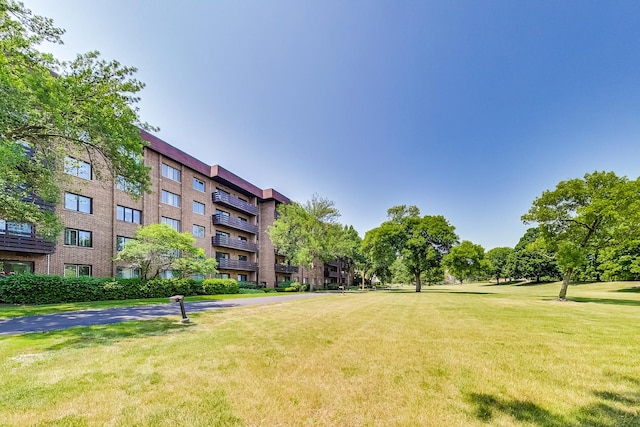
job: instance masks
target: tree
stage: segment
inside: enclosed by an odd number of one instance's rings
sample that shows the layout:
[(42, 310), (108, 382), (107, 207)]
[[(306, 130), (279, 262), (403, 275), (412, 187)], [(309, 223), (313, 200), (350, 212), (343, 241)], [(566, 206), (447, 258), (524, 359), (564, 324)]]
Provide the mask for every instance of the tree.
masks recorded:
[(481, 275), (485, 267), (484, 260), (484, 249), (481, 245), (475, 244), (469, 241), (464, 241), (456, 246), (452, 247), (449, 253), (445, 255), (442, 263), (444, 267), (448, 269), (449, 273), (462, 282), (466, 279), (474, 279)]
[(637, 238), (640, 232), (640, 223), (637, 212), (640, 205), (640, 184), (638, 180), (630, 181), (625, 177), (618, 177), (612, 172), (596, 172), (585, 174), (583, 179), (578, 178), (560, 182), (553, 191), (544, 191), (541, 196), (535, 199), (529, 211), (521, 217), (524, 223), (537, 223), (541, 231), (543, 240), (548, 248), (556, 254), (558, 263), (563, 271), (563, 280), (559, 296), (559, 300), (565, 300), (568, 286), (574, 270), (587, 262), (587, 254), (596, 253), (598, 249), (610, 246), (612, 242), (622, 242)]
[(62, 226), (52, 210), (41, 209), (39, 202), (58, 203), (65, 175), (60, 173), (68, 156), (88, 159), (92, 164), (95, 177), (121, 177), (130, 183), (133, 197), (150, 188), (149, 170), (141, 163), (144, 144), (139, 129), (154, 130), (146, 123), (141, 122), (135, 105), (139, 99), (136, 95), (145, 85), (132, 77), (137, 70), (114, 61), (101, 60), (97, 51), (86, 53), (69, 62), (60, 62), (51, 55), (40, 52), (37, 48), (43, 42), (62, 43), (63, 30), (54, 26), (51, 19), (33, 15), (22, 3), (11, 0), (0, 0), (0, 168), (3, 172), (0, 176), (0, 217), (12, 221), (33, 223), (43, 236), (54, 238)]
[(214, 258), (206, 258), (204, 250), (194, 246), (196, 240), (190, 233), (180, 233), (169, 225), (163, 224), (152, 224), (137, 229), (134, 239), (128, 241), (125, 246), (118, 254), (113, 261), (123, 261), (128, 263), (131, 268), (141, 268), (141, 277), (145, 279), (150, 277), (158, 277), (163, 270), (170, 270), (178, 273), (180, 277), (185, 277), (191, 274), (212, 274), (216, 272), (217, 263)]
[(500, 284), (499, 283), (500, 278), (507, 278), (507, 261), (509, 256), (513, 251), (513, 249), (508, 247), (498, 247), (490, 250), (484, 255), (488, 263), (489, 270), (489, 274), (496, 279), (496, 283)]
[[(322, 198), (314, 194), (311, 200), (302, 205), (295, 202), (279, 205), (278, 210), (279, 216), (267, 230), (269, 236), (276, 250), (290, 262), (311, 271), (318, 265), (335, 259), (337, 245), (340, 226), (337, 222), (340, 214), (333, 201)], [(313, 290), (313, 280), (309, 280), (310, 290)]]
[(524, 278), (538, 282), (544, 277), (550, 279), (554, 279), (561, 276), (557, 264), (555, 254), (548, 250), (541, 236), (541, 230), (538, 228), (530, 228), (525, 233), (508, 256), (506, 268), (506, 275), (515, 278)]
[[(356, 264), (360, 262), (362, 255), (360, 251), (362, 240), (356, 230), (351, 226), (339, 226), (334, 228), (335, 232), (335, 241), (332, 245), (333, 247), (334, 257), (339, 261), (339, 271), (344, 270), (348, 271), (349, 277), (352, 277)], [(339, 281), (342, 281), (342, 274), (339, 274)]]
[(385, 222), (378, 227), (367, 232), (363, 244), (366, 252), (378, 269), (388, 274), (390, 267), (395, 259), (399, 257), (408, 271), (416, 282), (416, 292), (421, 292), (422, 277), (425, 272), (439, 267), (443, 256), (447, 253), (457, 240), (454, 227), (442, 216), (420, 216), (419, 208), (412, 206), (401, 205), (392, 207), (388, 211), (389, 220)]

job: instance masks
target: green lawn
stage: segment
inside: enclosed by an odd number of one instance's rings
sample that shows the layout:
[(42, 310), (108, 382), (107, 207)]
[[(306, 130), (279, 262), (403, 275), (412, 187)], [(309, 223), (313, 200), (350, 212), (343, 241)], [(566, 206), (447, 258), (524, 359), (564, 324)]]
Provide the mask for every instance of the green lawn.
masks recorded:
[(637, 360), (640, 293), (634, 292), (633, 283), (571, 285), (568, 296), (574, 301), (556, 302), (559, 284), (522, 286), (460, 285), (426, 287), (420, 295), (408, 290), (355, 293), (202, 313), (194, 316), (192, 325), (182, 325), (169, 319), (0, 338), (0, 425), (75, 426), (207, 426), (212, 425), (281, 426), (500, 426), (640, 426), (640, 365)]

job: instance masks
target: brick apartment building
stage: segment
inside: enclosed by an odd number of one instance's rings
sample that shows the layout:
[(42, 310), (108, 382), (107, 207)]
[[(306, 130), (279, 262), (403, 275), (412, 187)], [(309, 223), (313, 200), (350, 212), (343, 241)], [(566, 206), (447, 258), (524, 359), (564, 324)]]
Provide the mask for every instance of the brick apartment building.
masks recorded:
[[(4, 271), (74, 276), (87, 275), (98, 277), (134, 277), (139, 273), (123, 264), (112, 262), (118, 251), (134, 234), (138, 226), (164, 222), (182, 232), (191, 232), (197, 241), (196, 245), (204, 249), (208, 257), (215, 257), (218, 261), (218, 277), (232, 278), (240, 281), (259, 282), (271, 287), (278, 282), (293, 280), (313, 281), (315, 285), (321, 285), (324, 274), (321, 266), (318, 274), (299, 274), (298, 268), (285, 264), (283, 257), (276, 254), (266, 231), (274, 221), (278, 204), (290, 202), (288, 198), (273, 189), (261, 189), (220, 166), (210, 166), (183, 152), (149, 133), (142, 131), (142, 137), (149, 143), (144, 152), (144, 164), (151, 167), (152, 194), (142, 194), (138, 201), (122, 190), (126, 182), (119, 181), (114, 185), (110, 181), (96, 180), (92, 165), (80, 159), (71, 159), (65, 173), (73, 175), (56, 210), (65, 225), (64, 232), (55, 244), (40, 239), (29, 224), (18, 224), (0, 219), (0, 260)], [(168, 278), (172, 272), (163, 272)]]

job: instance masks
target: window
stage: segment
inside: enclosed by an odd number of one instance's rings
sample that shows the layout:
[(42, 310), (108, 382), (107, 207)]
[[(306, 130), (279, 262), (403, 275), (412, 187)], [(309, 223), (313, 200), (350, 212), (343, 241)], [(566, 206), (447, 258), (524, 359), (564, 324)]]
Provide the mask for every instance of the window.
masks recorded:
[(34, 262), (20, 261), (0, 260), (0, 273), (9, 274), (7, 273), (24, 274), (33, 273), (34, 269)]
[(195, 201), (193, 201), (193, 212), (197, 214), (204, 215), (205, 215), (205, 205), (199, 202)]
[(141, 211), (134, 209), (118, 205), (117, 208), (117, 220), (128, 222), (132, 223), (141, 224)]
[(87, 180), (91, 180), (92, 176), (91, 168), (91, 164), (80, 160), (75, 159), (71, 157), (66, 157), (64, 161), (64, 172), (70, 175), (76, 176)]
[(141, 269), (137, 268), (117, 267), (116, 268), (116, 277), (119, 278), (129, 279), (130, 278), (140, 278), (141, 276)]
[(230, 259), (230, 255), (229, 253), (217, 252), (215, 254), (215, 258), (218, 259)]
[(180, 196), (176, 194), (163, 190), (162, 191), (162, 203), (177, 207), (180, 207)]
[(225, 240), (229, 239), (230, 235), (229, 233), (224, 232), (220, 231), (216, 231), (216, 237), (220, 238), (224, 240)]
[(238, 274), (238, 278), (237, 281), (240, 282), (247, 282), (248, 276), (245, 274)]
[(161, 220), (161, 222), (169, 225), (175, 229), (180, 232), (180, 220), (178, 220), (166, 217), (162, 217)]
[(166, 279), (172, 279), (174, 276), (174, 274), (172, 270), (164, 270), (160, 272), (160, 274), (161, 278)]
[(248, 257), (245, 255), (238, 255), (238, 260), (241, 261), (248, 261)]
[(170, 179), (174, 181), (180, 182), (180, 171), (174, 168), (163, 163), (162, 166), (162, 176)]
[(239, 241), (246, 242), (249, 240), (246, 237), (242, 236), (238, 236), (237, 240)]
[(26, 223), (19, 223), (15, 222), (7, 221), (3, 219), (0, 219), (0, 234), (22, 235), (26, 235), (30, 236), (33, 232), (33, 225)]
[(71, 193), (65, 193), (65, 209), (72, 210), (85, 213), (92, 213), (92, 200), (91, 198)]
[(116, 189), (128, 192), (132, 194), (139, 195), (141, 194), (140, 184), (135, 184), (128, 181), (122, 176), (118, 175), (116, 181)]
[(241, 222), (246, 223), (249, 221), (246, 218), (238, 217), (238, 220)]
[(229, 279), (230, 277), (231, 276), (227, 273), (216, 273), (215, 276), (215, 278), (222, 279)]
[(117, 236), (116, 243), (116, 249), (118, 252), (124, 249), (125, 246), (127, 242), (135, 239), (131, 238), (122, 236)]
[(192, 279), (197, 281), (201, 281), (205, 279), (205, 275), (200, 273), (193, 273), (191, 277)]
[(64, 277), (74, 277), (87, 276), (91, 276), (92, 265), (72, 264), (64, 264)]
[(64, 235), (64, 244), (70, 246), (88, 247), (92, 247), (92, 232), (88, 231), (66, 228)]
[(205, 183), (194, 177), (193, 180), (193, 188), (198, 191), (203, 192), (205, 192)]
[(216, 209), (216, 215), (219, 215), (225, 217), (229, 217), (229, 212), (223, 211), (219, 209)]
[(193, 226), (192, 235), (195, 237), (200, 238), (204, 238), (205, 236), (205, 227), (197, 225), (194, 224)]

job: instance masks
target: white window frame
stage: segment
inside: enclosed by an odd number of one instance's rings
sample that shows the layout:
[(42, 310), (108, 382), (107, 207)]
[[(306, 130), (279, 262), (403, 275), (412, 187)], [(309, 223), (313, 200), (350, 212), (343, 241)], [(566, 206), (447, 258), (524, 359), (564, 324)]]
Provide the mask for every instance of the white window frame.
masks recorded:
[(192, 230), (192, 235), (197, 238), (204, 238), (206, 233), (206, 228), (203, 226), (199, 226), (201, 225), (194, 224)]
[(92, 167), (90, 163), (67, 156), (64, 160), (64, 173), (83, 179), (88, 180), (92, 180)]
[(170, 226), (180, 232), (181, 225), (181, 221), (179, 220), (167, 217), (161, 217), (161, 222), (166, 224)]
[(204, 204), (194, 200), (193, 203), (193, 212), (200, 215), (205, 215), (205, 213), (206, 205)]
[(204, 181), (199, 180), (199, 179), (194, 177), (193, 180), (193, 188), (197, 191), (203, 192), (203, 194), (206, 190), (206, 185)]
[(181, 174), (180, 170), (177, 169), (164, 163), (162, 163), (162, 176), (169, 179), (178, 182), (182, 181), (181, 180)]
[(162, 190), (161, 199), (162, 203), (179, 208), (181, 205), (181, 196), (177, 194), (164, 190)]

